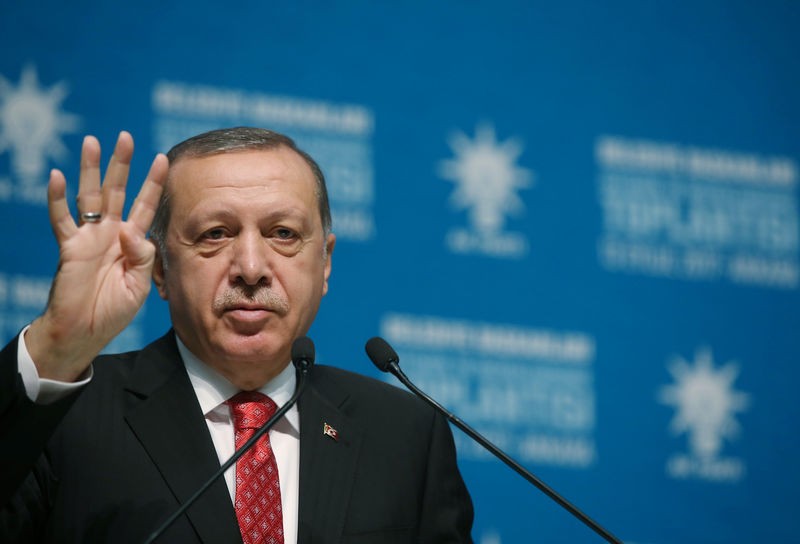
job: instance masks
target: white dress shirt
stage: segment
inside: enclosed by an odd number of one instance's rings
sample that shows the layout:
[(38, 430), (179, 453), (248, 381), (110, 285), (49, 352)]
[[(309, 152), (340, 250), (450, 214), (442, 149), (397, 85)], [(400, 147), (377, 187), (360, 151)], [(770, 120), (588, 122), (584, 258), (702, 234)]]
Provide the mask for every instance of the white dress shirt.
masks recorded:
[[(198, 359), (176, 336), (178, 348), (205, 419), (221, 465), (235, 453), (234, 426), (230, 408), (225, 402), (240, 391), (221, 375)], [(299, 413), (295, 404), (269, 431), (270, 443), (275, 456), (279, 475), (285, 544), (297, 544), (299, 485)], [(63, 382), (41, 379), (24, 342), (25, 328), (22, 332), (18, 344), (18, 366), (28, 397), (34, 402), (45, 404), (52, 402), (89, 383), (93, 373), (90, 366), (87, 377), (78, 382)], [(282, 372), (258, 391), (270, 397), (280, 408), (295, 391), (296, 379), (294, 366), (289, 363)], [(235, 465), (223, 474), (232, 500), (235, 496)]]
[[(178, 347), (208, 427), (221, 464), (228, 460), (235, 452), (235, 441), (234, 426), (230, 407), (224, 402), (241, 391), (224, 377), (198, 359), (176, 336)], [(275, 455), (279, 475), (285, 544), (297, 544), (297, 531), (299, 476), (299, 413), (295, 404), (269, 431), (270, 444)], [(295, 368), (290, 362), (282, 372), (258, 391), (270, 397), (279, 407), (286, 403), (295, 391), (296, 381)], [(231, 497), (235, 497), (235, 465), (224, 474)]]

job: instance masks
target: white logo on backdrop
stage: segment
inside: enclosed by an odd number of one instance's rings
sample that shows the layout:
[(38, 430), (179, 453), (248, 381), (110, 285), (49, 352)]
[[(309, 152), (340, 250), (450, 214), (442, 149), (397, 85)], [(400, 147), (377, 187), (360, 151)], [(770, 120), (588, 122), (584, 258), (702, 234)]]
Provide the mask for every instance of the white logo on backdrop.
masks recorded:
[[(61, 139), (61, 134), (76, 132), (80, 123), (77, 115), (60, 111), (61, 104), (67, 95), (67, 84), (62, 80), (48, 89), (40, 87), (36, 70), (32, 64), (23, 69), (18, 87), (0, 75), (0, 152), (11, 152), (11, 171), (19, 183), (16, 194), (20, 200), (36, 203), (46, 202), (46, 192), (42, 190), (46, 180), (47, 159), (61, 160), (69, 153)], [(1, 179), (0, 184), (0, 200), (8, 200), (14, 192), (13, 185), (9, 179)]]
[(514, 137), (499, 143), (492, 124), (484, 123), (477, 126), (474, 141), (461, 131), (454, 131), (447, 140), (455, 157), (438, 162), (438, 175), (455, 183), (456, 187), (450, 198), (450, 204), (455, 210), (468, 209), (470, 229), (454, 228), (447, 233), (446, 244), (453, 253), (478, 253), (490, 256), (516, 258), (524, 256), (528, 250), (528, 240), (521, 234), (504, 230), (507, 217), (521, 215), (525, 209), (524, 203), (517, 193), (521, 189), (531, 187), (533, 174), (530, 170), (517, 166), (516, 162), (523, 151), (523, 143)]
[(728, 281), (737, 284), (796, 290), (800, 282), (800, 218), (797, 205), (798, 165), (792, 158), (709, 148), (615, 136), (599, 136), (596, 142), (595, 153), (598, 169), (597, 186), (602, 212), (602, 228), (598, 241), (598, 261), (608, 271), (696, 281)]
[(738, 481), (744, 476), (744, 462), (740, 459), (720, 456), (725, 440), (732, 441), (739, 437), (741, 428), (734, 415), (746, 410), (751, 402), (749, 394), (735, 390), (733, 384), (739, 373), (738, 363), (731, 361), (715, 369), (710, 347), (703, 347), (696, 351), (693, 365), (680, 356), (673, 356), (668, 363), (668, 369), (675, 383), (661, 387), (658, 397), (662, 403), (673, 406), (677, 410), (669, 426), (672, 435), (688, 434), (689, 455), (680, 454), (674, 455), (668, 460), (667, 471), (673, 478), (695, 478), (719, 481)]
[[(380, 333), (398, 349), (406, 373), (423, 389), (520, 462), (584, 469), (596, 462), (597, 453), (594, 435), (596, 426), (594, 367), (596, 347), (593, 336), (580, 331), (561, 331), (508, 324), (454, 319), (440, 316), (388, 313), (381, 318)], [(456, 433), (455, 439), (460, 459), (476, 461), (495, 460), (493, 456), (461, 433)], [(386, 377), (393, 384), (395, 378)]]

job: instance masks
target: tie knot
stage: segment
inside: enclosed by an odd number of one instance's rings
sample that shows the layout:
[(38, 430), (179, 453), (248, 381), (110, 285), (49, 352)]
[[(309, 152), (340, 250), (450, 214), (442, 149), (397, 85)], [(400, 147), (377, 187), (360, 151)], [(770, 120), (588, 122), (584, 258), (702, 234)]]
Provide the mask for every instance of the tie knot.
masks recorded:
[(261, 393), (252, 391), (250, 392), (241, 392), (228, 399), (227, 404), (231, 407), (235, 428), (240, 429), (249, 428), (254, 429), (263, 426), (276, 411), (277, 407), (273, 400)]

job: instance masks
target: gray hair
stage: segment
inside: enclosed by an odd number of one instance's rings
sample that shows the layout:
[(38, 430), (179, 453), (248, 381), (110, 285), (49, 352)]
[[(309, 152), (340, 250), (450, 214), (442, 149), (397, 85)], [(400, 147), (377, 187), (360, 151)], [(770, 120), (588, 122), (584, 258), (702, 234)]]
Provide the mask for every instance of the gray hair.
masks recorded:
[[(324, 175), (318, 165), (310, 155), (298, 148), (291, 138), (283, 134), (266, 129), (249, 127), (236, 127), (210, 131), (187, 139), (171, 148), (167, 154), (170, 165), (174, 165), (177, 160), (182, 157), (196, 158), (231, 152), (251, 150), (270, 150), (282, 147), (289, 148), (301, 156), (310, 168), (316, 181), (316, 194), (325, 240), (331, 232), (332, 222), (329, 202)], [(171, 196), (168, 182), (164, 188), (149, 232), (151, 237), (157, 244), (163, 259), (166, 259), (166, 236), (171, 213)], [(327, 247), (323, 239), (323, 248)]]

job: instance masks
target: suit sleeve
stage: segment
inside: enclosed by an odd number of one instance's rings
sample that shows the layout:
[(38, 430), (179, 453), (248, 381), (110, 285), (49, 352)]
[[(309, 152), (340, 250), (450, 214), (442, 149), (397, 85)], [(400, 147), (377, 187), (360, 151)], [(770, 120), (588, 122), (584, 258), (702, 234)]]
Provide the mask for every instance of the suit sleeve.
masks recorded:
[(75, 393), (48, 405), (34, 404), (27, 396), (17, 365), (17, 343), (20, 337), (16, 337), (0, 353), (0, 468), (0, 535), (3, 541), (28, 541), (32, 528), (40, 525), (47, 508), (49, 492), (55, 481), (44, 454), (45, 445), (79, 393)]
[(429, 465), (425, 480), (422, 516), (420, 526), (419, 541), (426, 543), (472, 543), (470, 534), (474, 516), (472, 502), (457, 466), (455, 448), (451, 430), (444, 417), (435, 412), (431, 429), (429, 455)]

